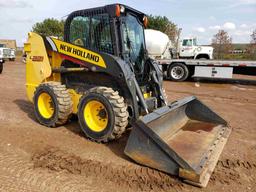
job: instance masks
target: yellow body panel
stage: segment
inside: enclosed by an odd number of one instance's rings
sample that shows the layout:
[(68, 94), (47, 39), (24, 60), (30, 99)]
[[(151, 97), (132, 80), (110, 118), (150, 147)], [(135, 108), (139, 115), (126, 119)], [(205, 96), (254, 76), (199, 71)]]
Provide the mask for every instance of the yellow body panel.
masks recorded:
[[(52, 41), (51, 46), (56, 47), (51, 50), (46, 50), (45, 44), (43, 38), (39, 35), (35, 33), (31, 32), (28, 35), (28, 41), (24, 45), (24, 50), (27, 56), (26, 59), (26, 90), (28, 98), (33, 103), (33, 98), (36, 88), (42, 83), (51, 81), (60, 82), (61, 78), (59, 73), (52, 73), (52, 68), (60, 68), (63, 59), (61, 54), (72, 57), (79, 60), (91, 63), (100, 67), (106, 68), (105, 62), (101, 55), (91, 51), (75, 45), (65, 42), (59, 40), (54, 38), (48, 38), (48, 41)], [(73, 113), (76, 114), (78, 109), (77, 109), (81, 94), (78, 94), (75, 90), (69, 89), (69, 92), (72, 98), (73, 104)]]
[(69, 92), (71, 96), (73, 103), (73, 113), (76, 114), (78, 110), (78, 106), (80, 99), (82, 95), (78, 93), (74, 90), (73, 89), (69, 89)]
[(28, 98), (31, 102), (33, 102), (33, 98), (36, 87), (43, 82), (45, 82), (48, 77), (50, 77), (52, 72), (49, 60), (46, 49), (44, 43), (43, 38), (39, 35), (35, 33), (29, 33), (28, 38), (28, 42), (24, 44), (24, 51), (25, 51), (27, 55), (26, 60), (26, 90)]
[[(59, 53), (51, 51), (48, 51), (48, 55), (50, 56), (50, 64), (52, 68), (52, 69), (57, 68), (59, 68), (61, 66), (62, 60), (62, 59)], [(61, 78), (60, 73), (52, 73), (52, 75), (46, 80), (49, 81), (55, 81), (60, 82), (61, 80)]]

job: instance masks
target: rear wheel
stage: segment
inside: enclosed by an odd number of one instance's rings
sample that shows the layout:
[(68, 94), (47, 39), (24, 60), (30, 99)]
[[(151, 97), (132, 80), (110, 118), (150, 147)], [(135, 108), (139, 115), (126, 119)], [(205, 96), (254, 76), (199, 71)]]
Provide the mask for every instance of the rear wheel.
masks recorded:
[(82, 97), (81, 96), (80, 102), (78, 108), (78, 117), (81, 128), (87, 137), (97, 142), (107, 142), (118, 138), (124, 133), (126, 128), (128, 124), (128, 117), (127, 106), (124, 101), (124, 98), (120, 96), (118, 92), (113, 90), (112, 88), (102, 87), (98, 87), (91, 89)]
[(0, 62), (0, 75), (2, 73), (3, 69), (3, 63)]
[(57, 82), (50, 82), (42, 84), (36, 89), (34, 96), (34, 105), (35, 115), (38, 121), (42, 124), (49, 127), (54, 127), (65, 124), (68, 120), (72, 112), (72, 100), (65, 86)]
[(176, 63), (172, 65), (171, 65), (168, 70), (168, 76), (171, 80), (176, 81), (184, 81), (188, 78), (189, 74), (189, 70), (188, 70), (187, 66), (182, 63)]

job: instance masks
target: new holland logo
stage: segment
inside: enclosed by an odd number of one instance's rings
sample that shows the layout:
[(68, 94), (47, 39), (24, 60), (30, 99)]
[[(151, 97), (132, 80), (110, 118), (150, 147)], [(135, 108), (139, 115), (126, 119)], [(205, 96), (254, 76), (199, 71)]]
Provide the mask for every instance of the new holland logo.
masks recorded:
[(68, 46), (64, 44), (60, 44), (60, 50), (70, 53), (74, 54), (79, 57), (82, 57), (91, 61), (98, 62), (99, 62), (100, 59), (99, 56), (95, 55), (96, 54), (91, 54), (87, 52), (83, 51), (85, 50), (80, 50), (73, 47)]
[(105, 68), (106, 68), (106, 65), (102, 57), (98, 54), (89, 50), (76, 46), (72, 44), (61, 41), (56, 39), (48, 38), (47, 39), (51, 45), (54, 51), (56, 51), (65, 55), (70, 56), (77, 59)]

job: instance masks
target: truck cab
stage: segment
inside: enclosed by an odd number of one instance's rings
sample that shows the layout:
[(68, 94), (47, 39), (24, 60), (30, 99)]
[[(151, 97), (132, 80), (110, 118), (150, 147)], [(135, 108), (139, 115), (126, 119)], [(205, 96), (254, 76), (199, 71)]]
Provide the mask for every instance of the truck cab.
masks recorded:
[(197, 39), (195, 38), (184, 38), (184, 39), (180, 41), (180, 44), (178, 52), (179, 52), (179, 57), (181, 58), (198, 59), (213, 59), (213, 47), (207, 46), (199, 46), (197, 43)]
[(11, 61), (15, 61), (16, 56), (16, 52), (15, 54), (16, 50), (12, 48), (10, 49), (10, 53), (9, 60)]
[(0, 60), (5, 61), (8, 59), (9, 59), (10, 55), (11, 52), (9, 48), (4, 47), (0, 47)]

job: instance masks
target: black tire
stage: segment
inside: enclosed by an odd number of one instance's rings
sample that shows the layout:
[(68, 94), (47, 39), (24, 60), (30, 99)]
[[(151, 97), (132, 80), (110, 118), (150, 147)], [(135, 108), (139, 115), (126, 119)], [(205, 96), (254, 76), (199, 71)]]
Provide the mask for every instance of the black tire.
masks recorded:
[(0, 62), (0, 75), (2, 73), (3, 69), (3, 63)]
[[(81, 128), (87, 137), (92, 140), (98, 142), (107, 142), (112, 140), (117, 139), (124, 133), (128, 124), (128, 117), (129, 115), (127, 111), (127, 106), (124, 101), (124, 98), (120, 96), (118, 92), (113, 90), (112, 88), (104, 87), (96, 87), (91, 89), (81, 97), (78, 108), (78, 117)], [(96, 131), (90, 128), (90, 126), (86, 121), (84, 114), (85, 108), (88, 104), (88, 102), (96, 101), (101, 103), (104, 107), (104, 113), (107, 114), (105, 118), (107, 118), (107, 122), (106, 127), (99, 131)]]
[(167, 74), (168, 72), (168, 78), (174, 81), (179, 81), (177, 82), (185, 81), (188, 77), (189, 76), (189, 72), (188, 68), (185, 64), (181, 63), (174, 63), (176, 64), (172, 64), (169, 68)]
[[(68, 120), (72, 112), (73, 108), (72, 98), (71, 97), (65, 85), (61, 85), (61, 83), (57, 82), (46, 82), (48, 83), (44, 83), (37, 87), (37, 88), (35, 92), (33, 100), (34, 100), (34, 107), (35, 115), (38, 121), (42, 124), (48, 127), (56, 127), (65, 124)], [(39, 102), (39, 97), (44, 93), (48, 94), (51, 98), (51, 105), (54, 112), (53, 113), (51, 117), (47, 118), (44, 117), (40, 112), (38, 104)]]

